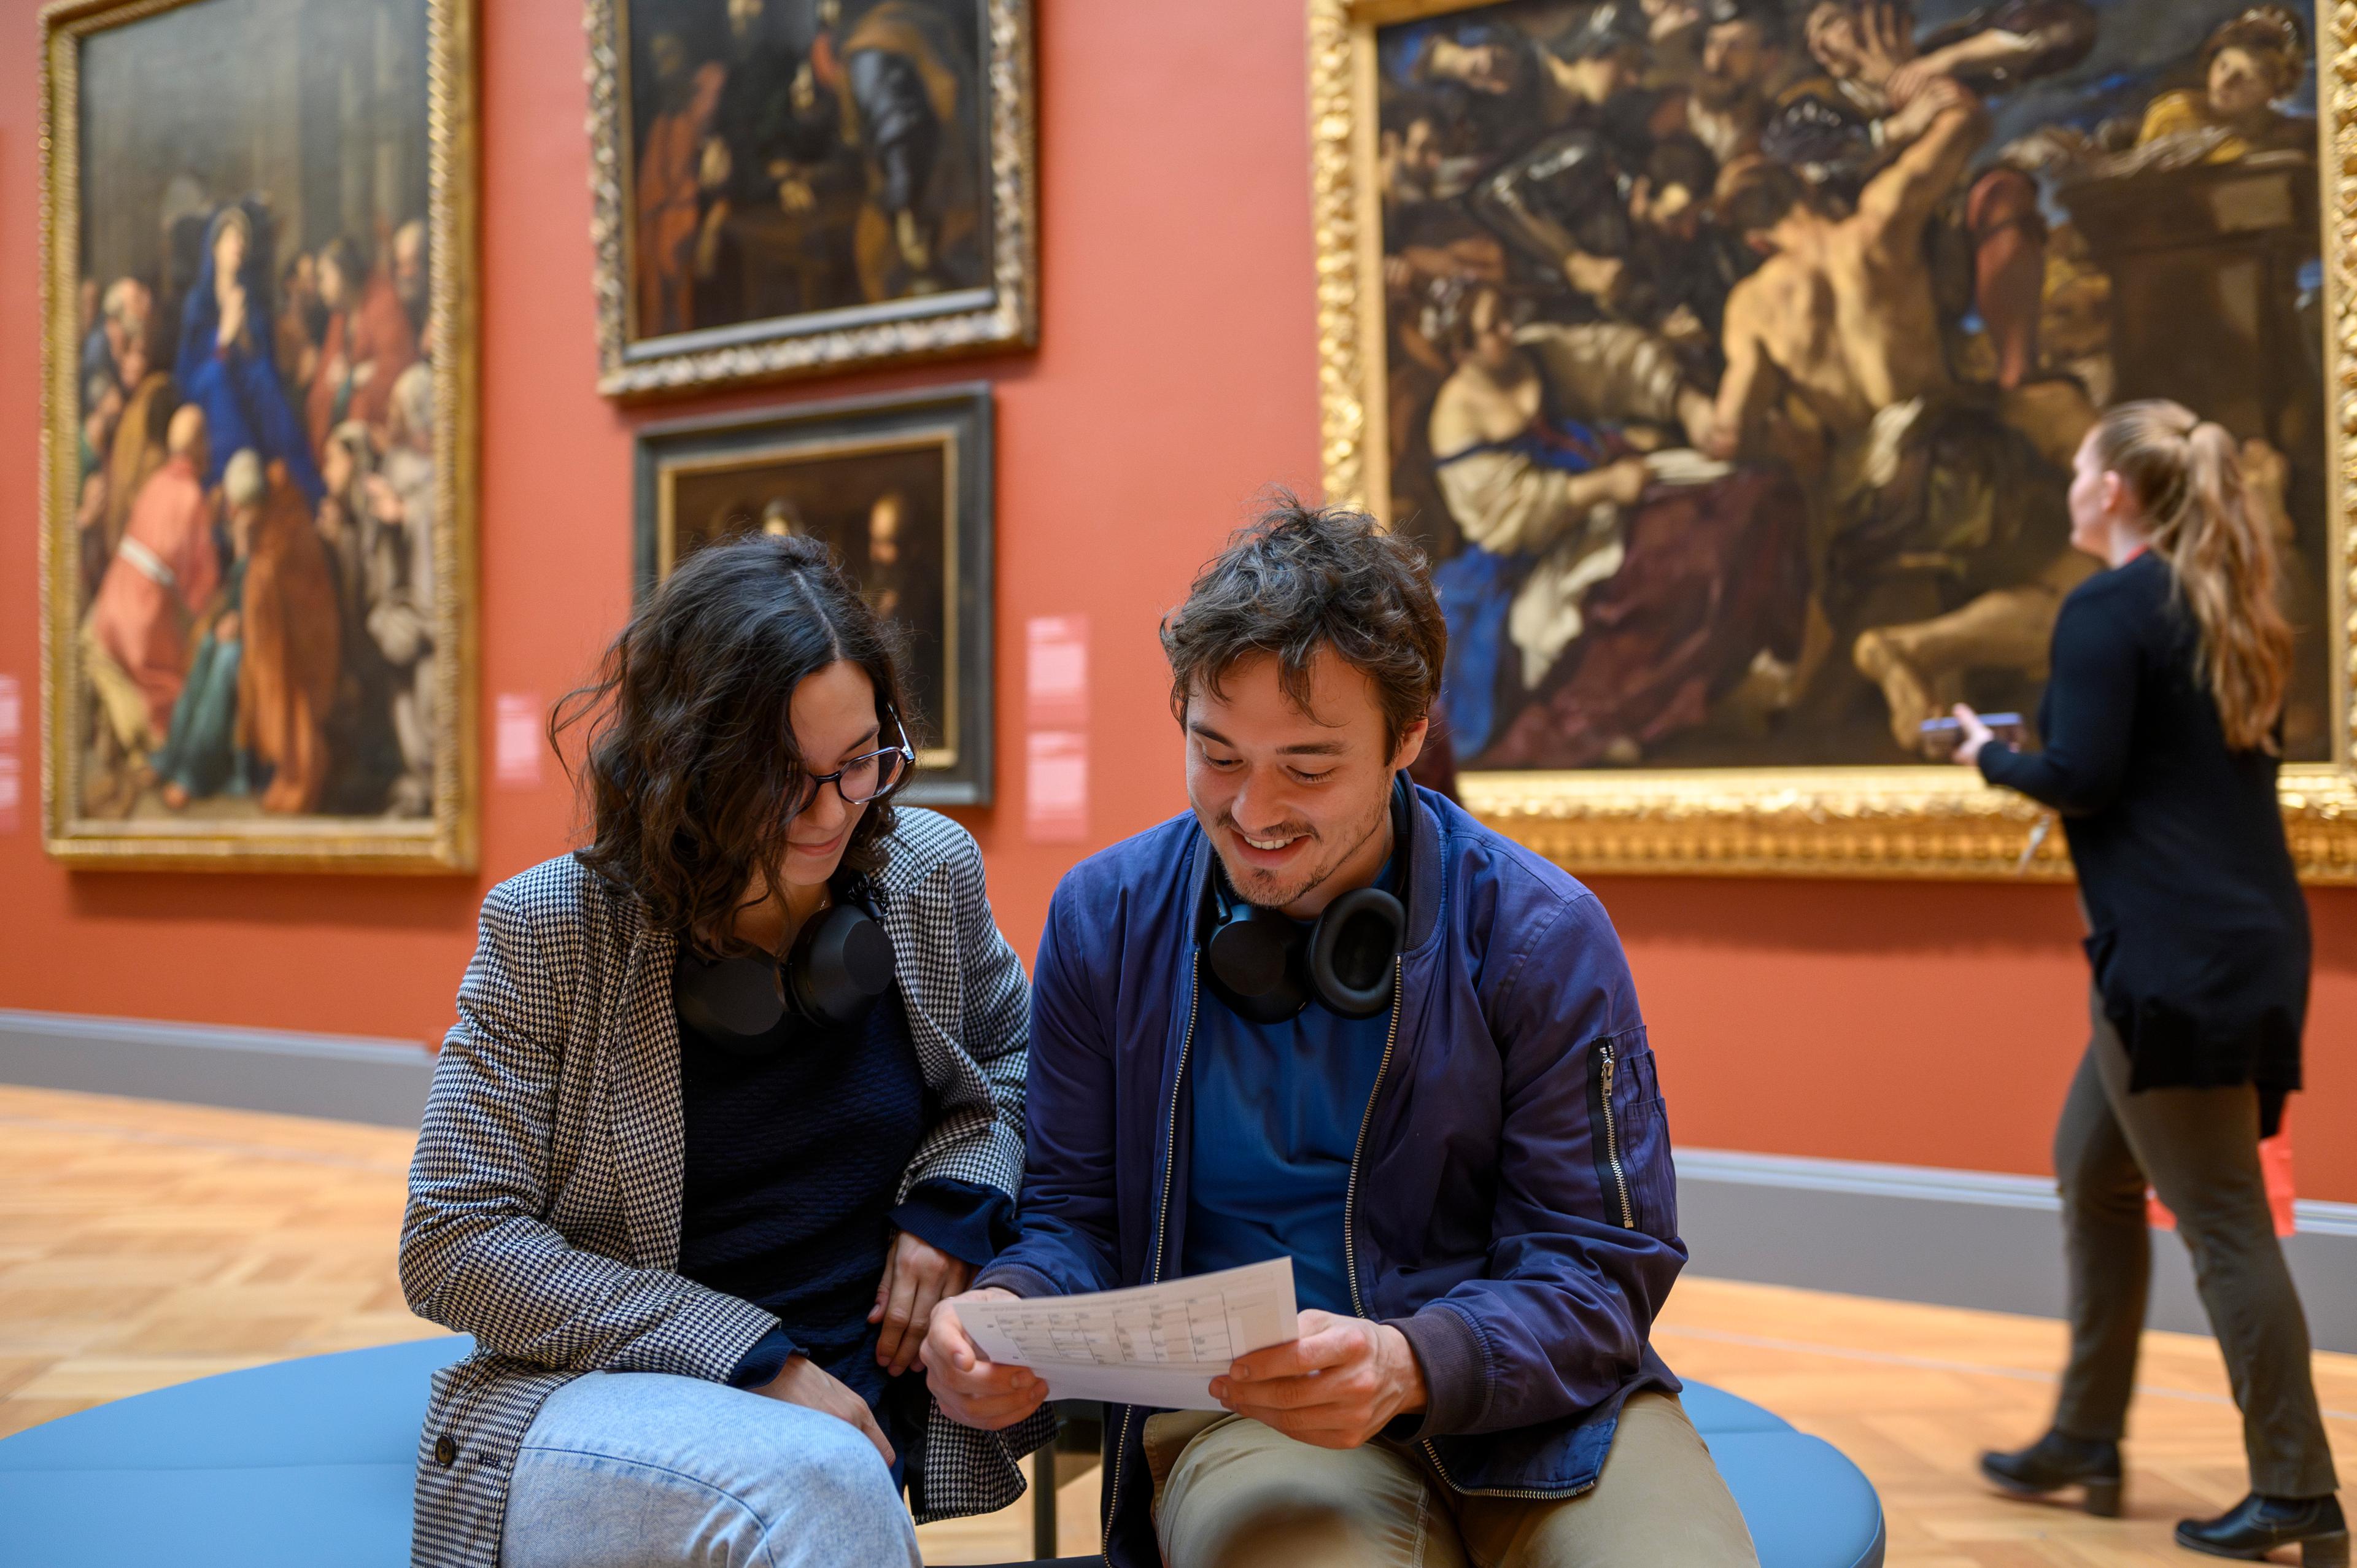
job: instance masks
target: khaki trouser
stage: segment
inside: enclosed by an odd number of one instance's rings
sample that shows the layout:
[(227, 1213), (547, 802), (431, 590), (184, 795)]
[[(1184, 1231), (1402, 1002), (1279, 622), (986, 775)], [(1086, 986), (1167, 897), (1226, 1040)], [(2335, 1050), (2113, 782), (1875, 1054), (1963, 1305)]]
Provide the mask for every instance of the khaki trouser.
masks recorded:
[(2242, 1414), (2253, 1490), (2270, 1497), (2309, 1498), (2332, 1494), (2338, 1482), (2311, 1377), (2309, 1339), (2300, 1302), (2273, 1228), (2258, 1149), (2259, 1098), (2254, 1086), (2128, 1090), (2131, 1062), (2098, 994), (2091, 996), (2092, 1038), (2067, 1098), (2055, 1138), (2054, 1155), (2063, 1199), (2070, 1283), (2071, 1352), (2054, 1424), (2074, 1437), (2115, 1441), (2124, 1434), (2147, 1309), (2151, 1243), (2146, 1200), (2147, 1180), (2175, 1216)]
[(1253, 1420), (1214, 1412), (1170, 1412), (1148, 1418), (1142, 1434), (1155, 1488), (1154, 1518), (1163, 1556), (1169, 1568), (1756, 1568), (1757, 1560), (1745, 1520), (1675, 1397), (1648, 1391), (1629, 1399), (1597, 1486), (1574, 1498), (1529, 1500), (1458, 1495), (1443, 1484), (1415, 1452), (1377, 1442), (1345, 1451), (1302, 1444)]

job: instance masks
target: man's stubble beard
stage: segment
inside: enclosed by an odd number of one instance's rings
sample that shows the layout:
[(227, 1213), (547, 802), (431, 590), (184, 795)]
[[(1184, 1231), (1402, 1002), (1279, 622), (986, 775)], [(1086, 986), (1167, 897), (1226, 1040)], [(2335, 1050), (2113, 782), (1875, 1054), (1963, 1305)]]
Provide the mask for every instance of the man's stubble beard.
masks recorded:
[[(1376, 809), (1358, 830), (1348, 834), (1346, 845), (1322, 865), (1304, 875), (1297, 886), (1275, 883), (1271, 873), (1252, 866), (1240, 871), (1230, 860), (1216, 834), (1212, 844), (1233, 889), (1247, 904), (1283, 910), (1318, 889), (1383, 827), (1389, 815), (1391, 792), (1388, 787)], [(1223, 811), (1217, 822), (1218, 828), (1240, 832), (1230, 814)], [(1326, 842), (1312, 830), (1310, 838), (1313, 844)]]

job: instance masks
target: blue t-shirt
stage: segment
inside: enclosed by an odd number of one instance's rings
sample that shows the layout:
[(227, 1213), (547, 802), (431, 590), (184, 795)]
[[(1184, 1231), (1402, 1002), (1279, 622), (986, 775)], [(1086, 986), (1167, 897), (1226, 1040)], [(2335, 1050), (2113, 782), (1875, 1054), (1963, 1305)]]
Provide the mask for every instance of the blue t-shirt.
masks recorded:
[[(1202, 993), (1189, 1074), (1193, 1124), (1180, 1272), (1189, 1275), (1291, 1255), (1298, 1305), (1355, 1316), (1345, 1261), (1343, 1215), (1351, 1160), (1390, 1031), (1390, 1009), (1361, 1021), (1341, 1017), (1315, 999), (1290, 1021), (1263, 1026), (1241, 1017), (1207, 988)], [(1389, 864), (1376, 885), (1389, 886)]]

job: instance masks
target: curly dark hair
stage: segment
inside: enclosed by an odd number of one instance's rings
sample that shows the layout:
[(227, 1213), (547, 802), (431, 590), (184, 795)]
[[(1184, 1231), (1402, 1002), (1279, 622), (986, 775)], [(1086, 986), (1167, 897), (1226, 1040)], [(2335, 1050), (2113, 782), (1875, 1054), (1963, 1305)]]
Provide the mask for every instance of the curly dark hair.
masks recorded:
[[(824, 545), (806, 538), (750, 534), (699, 549), (643, 600), (605, 654), (595, 678), (559, 702), (549, 723), (552, 745), (576, 725), (587, 726), (582, 765), (576, 778), (592, 820), (591, 843), (575, 852), (579, 863), (644, 900), (653, 923), (713, 955), (747, 950), (729, 933), (749, 887), (778, 883), (791, 817), (782, 807), (796, 798), (807, 773), (788, 718), (788, 704), (800, 681), (841, 660), (857, 663), (870, 677), (885, 743), (893, 739), (896, 715), (909, 725), (894, 633), (877, 617)], [(892, 791), (867, 807), (845, 851), (842, 865), (856, 875), (879, 869), (894, 819), (890, 796), (907, 782), (905, 770)]]
[(1254, 524), (1241, 532), (1196, 577), (1186, 601), (1161, 622), (1160, 636), (1172, 672), (1170, 705), (1183, 726), (1189, 692), (1198, 677), (1216, 695), (1225, 676), (1243, 660), (1264, 653), (1277, 658), (1281, 687), (1297, 707), (1308, 711), (1311, 667), (1320, 649), (1329, 648), (1374, 682), (1385, 722), (1387, 748), (1395, 751), (1408, 727), (1428, 715), (1439, 690), (1448, 635), (1421, 550), (1406, 538), (1386, 532), (1369, 515), (1340, 508), (1313, 509), (1280, 491)]

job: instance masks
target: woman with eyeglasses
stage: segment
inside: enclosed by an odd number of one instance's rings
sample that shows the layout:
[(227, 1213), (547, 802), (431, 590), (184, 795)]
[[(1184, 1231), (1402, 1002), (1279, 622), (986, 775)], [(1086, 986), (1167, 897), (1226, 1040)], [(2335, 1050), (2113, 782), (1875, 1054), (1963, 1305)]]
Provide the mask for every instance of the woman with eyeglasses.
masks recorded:
[(608, 651), (598, 678), (558, 706), (551, 738), (580, 729), (590, 843), (493, 888), (439, 1060), (413, 1169), (400, 1266), (412, 1308), (476, 1339), (475, 1354), (436, 1377), (420, 1451), (414, 1558), (420, 1565), (633, 1568), (647, 1563), (918, 1564), (912, 1520), (990, 1510), (1020, 1494), (1017, 1462), (1047, 1431), (982, 1434), (939, 1416), (914, 1366), (934, 1301), (961, 1291), (1009, 1230), (1020, 1170), (1028, 999), (1023, 970), (993, 923), (975, 844), (948, 819), (892, 803), (914, 763), (890, 636), (822, 545), (761, 534), (706, 547), (656, 588)]

